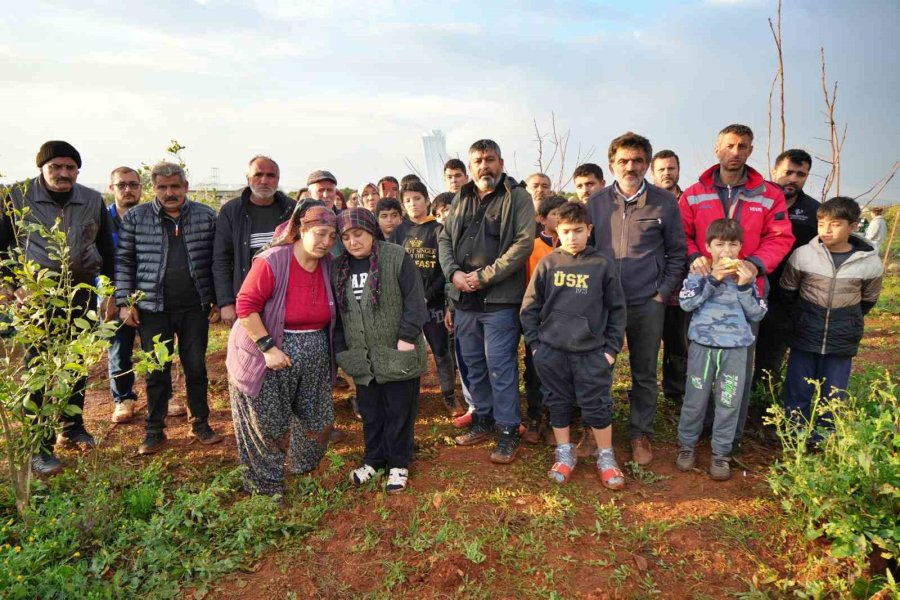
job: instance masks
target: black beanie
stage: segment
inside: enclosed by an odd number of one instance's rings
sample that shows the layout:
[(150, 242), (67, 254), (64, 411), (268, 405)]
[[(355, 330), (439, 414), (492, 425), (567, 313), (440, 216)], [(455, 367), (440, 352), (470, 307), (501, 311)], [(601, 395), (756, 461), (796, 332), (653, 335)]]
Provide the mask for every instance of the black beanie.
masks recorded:
[(70, 158), (74, 160), (78, 168), (81, 168), (82, 164), (81, 158), (79, 152), (70, 144), (64, 141), (47, 141), (41, 147), (36, 156), (36, 163), (39, 168), (52, 159), (62, 157)]

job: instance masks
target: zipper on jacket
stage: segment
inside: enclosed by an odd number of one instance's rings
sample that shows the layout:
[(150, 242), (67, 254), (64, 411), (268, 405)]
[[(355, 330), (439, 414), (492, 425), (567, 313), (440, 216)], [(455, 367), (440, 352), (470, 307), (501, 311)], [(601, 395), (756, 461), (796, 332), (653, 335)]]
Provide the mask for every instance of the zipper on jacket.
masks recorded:
[(832, 269), (832, 275), (830, 283), (828, 299), (827, 302), (821, 350), (821, 354), (826, 354), (826, 349), (828, 333), (830, 322), (831, 306), (832, 308), (834, 291), (836, 284), (836, 276), (839, 269), (835, 267), (833, 257), (826, 247), (825, 251), (828, 255)]

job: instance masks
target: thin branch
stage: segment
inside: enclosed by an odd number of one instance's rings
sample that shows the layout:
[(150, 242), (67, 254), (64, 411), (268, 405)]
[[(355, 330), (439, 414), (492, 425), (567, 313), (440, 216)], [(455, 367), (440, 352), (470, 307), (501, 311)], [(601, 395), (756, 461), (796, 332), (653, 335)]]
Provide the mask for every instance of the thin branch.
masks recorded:
[(887, 173), (867, 190), (853, 199), (858, 200), (867, 195), (877, 188), (877, 190), (862, 208), (868, 207), (881, 193), (892, 180), (900, 167), (900, 161), (894, 163)]
[(777, 70), (773, 78), (768, 99), (768, 122), (767, 133), (766, 156), (766, 163), (768, 167), (769, 179), (773, 179), (771, 156), (770, 157), (771, 149), (772, 125), (772, 102), (776, 83), (778, 79), (779, 72)]
[[(777, 30), (771, 19), (768, 20), (775, 44), (777, 49), (779, 66), (776, 77), (779, 82), (780, 102), (781, 136), (780, 152), (784, 152), (785, 148), (786, 132), (785, 107), (784, 63), (783, 58), (782, 31), (782, 1), (779, 0), (777, 12)], [(774, 90), (774, 81), (773, 83), (773, 92)]]

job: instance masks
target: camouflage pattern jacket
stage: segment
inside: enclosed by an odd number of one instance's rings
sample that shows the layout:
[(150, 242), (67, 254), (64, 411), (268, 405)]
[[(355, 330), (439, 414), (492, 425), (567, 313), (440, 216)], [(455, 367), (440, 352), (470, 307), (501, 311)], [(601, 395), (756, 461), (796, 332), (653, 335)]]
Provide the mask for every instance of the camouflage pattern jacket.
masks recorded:
[(730, 277), (720, 282), (711, 276), (702, 276), (691, 273), (684, 282), (679, 298), (680, 304), (683, 310), (694, 313), (691, 318), (688, 334), (689, 339), (702, 345), (720, 348), (748, 347), (755, 341), (750, 322), (760, 321), (765, 315), (767, 308), (765, 299), (759, 297), (754, 285), (740, 286)]

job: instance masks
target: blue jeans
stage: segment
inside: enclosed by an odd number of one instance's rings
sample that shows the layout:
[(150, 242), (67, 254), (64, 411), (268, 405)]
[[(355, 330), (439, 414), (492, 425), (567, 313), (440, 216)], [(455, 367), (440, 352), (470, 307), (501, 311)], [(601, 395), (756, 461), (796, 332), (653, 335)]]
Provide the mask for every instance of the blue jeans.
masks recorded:
[(474, 311), (457, 309), (455, 315), (455, 330), (464, 363), (468, 370), (468, 380), (477, 415), (488, 423), (492, 418), (500, 428), (517, 428), (520, 423), (518, 381), (518, 359), (517, 354), (519, 335), (518, 310), (511, 308), (488, 312)]
[(126, 400), (136, 400), (137, 396), (133, 391), (135, 379), (132, 359), (134, 343), (137, 329), (127, 325), (121, 324), (111, 342), (108, 352), (108, 369), (110, 380), (110, 390), (116, 403)]

